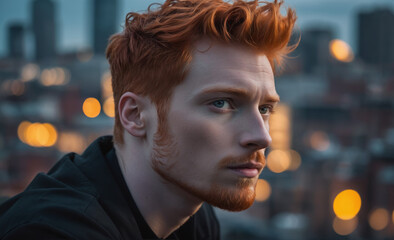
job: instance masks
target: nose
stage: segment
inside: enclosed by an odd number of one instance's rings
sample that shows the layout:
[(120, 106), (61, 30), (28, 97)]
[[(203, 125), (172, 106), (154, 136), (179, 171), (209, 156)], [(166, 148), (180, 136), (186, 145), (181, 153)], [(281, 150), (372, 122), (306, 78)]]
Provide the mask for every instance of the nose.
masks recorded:
[(272, 141), (271, 137), (269, 133), (269, 129), (268, 120), (264, 120), (259, 113), (258, 116), (248, 121), (244, 122), (243, 127), (243, 131), (240, 138), (240, 144), (242, 147), (250, 149), (255, 151), (261, 149), (267, 148), (271, 143)]

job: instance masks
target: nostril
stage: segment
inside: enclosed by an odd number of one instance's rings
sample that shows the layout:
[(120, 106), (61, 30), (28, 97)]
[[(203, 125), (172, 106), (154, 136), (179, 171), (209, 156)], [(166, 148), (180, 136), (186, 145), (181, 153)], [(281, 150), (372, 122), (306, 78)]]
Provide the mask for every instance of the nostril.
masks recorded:
[(270, 145), (271, 141), (271, 138), (268, 136), (264, 136), (266, 137), (251, 137), (249, 138), (245, 137), (241, 143), (242, 146), (247, 148), (251, 148), (254, 150), (262, 149), (266, 148)]
[(258, 144), (254, 143), (249, 143), (248, 142), (247, 147), (258, 147)]

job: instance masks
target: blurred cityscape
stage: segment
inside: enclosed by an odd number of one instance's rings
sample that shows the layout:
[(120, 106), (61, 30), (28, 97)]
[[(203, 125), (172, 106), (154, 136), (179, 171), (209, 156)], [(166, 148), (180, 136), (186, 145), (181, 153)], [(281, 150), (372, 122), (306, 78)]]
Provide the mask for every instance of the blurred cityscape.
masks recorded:
[[(273, 141), (267, 156), (267, 166), (259, 180), (255, 205), (243, 213), (233, 213), (217, 210), (222, 228), (222, 240), (273, 240), (394, 239), (394, 9), (381, 7), (358, 12), (356, 17), (357, 49), (352, 49), (349, 44), (335, 37), (335, 26), (313, 27), (300, 30), (296, 35), (301, 37), (299, 48), (294, 52), (276, 78), (276, 86), (282, 102), (270, 121), (270, 131)], [(31, 18), (29, 22), (10, 23), (5, 34), (8, 39), (8, 55), (0, 60), (0, 202), (22, 191), (38, 172), (45, 172), (66, 152), (81, 153), (96, 137), (112, 133), (114, 110), (109, 67), (104, 55), (109, 36), (117, 31), (117, 0), (94, 0), (91, 7), (94, 26), (92, 31), (93, 47), (59, 54), (57, 47), (56, 31), (57, 5), (53, 0), (33, 0), (31, 6)], [(26, 35), (33, 35), (34, 60), (26, 57)]]

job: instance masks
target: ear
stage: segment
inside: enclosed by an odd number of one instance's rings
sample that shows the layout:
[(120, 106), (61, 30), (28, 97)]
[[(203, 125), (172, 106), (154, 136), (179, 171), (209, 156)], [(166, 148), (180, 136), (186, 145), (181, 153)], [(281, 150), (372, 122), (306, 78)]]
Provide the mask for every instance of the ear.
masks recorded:
[(144, 101), (145, 101), (144, 97), (138, 95), (131, 92), (126, 92), (120, 97), (118, 108), (120, 121), (124, 129), (130, 134), (136, 137), (144, 137), (146, 134), (146, 125), (143, 112), (145, 107)]

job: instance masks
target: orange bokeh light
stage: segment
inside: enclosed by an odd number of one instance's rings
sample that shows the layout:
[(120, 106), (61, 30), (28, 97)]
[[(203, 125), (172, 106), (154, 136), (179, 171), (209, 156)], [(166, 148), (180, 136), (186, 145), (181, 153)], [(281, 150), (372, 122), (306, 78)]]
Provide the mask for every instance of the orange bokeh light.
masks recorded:
[(271, 193), (271, 187), (269, 183), (266, 180), (262, 179), (258, 179), (258, 181), (256, 187), (256, 196), (255, 200), (259, 202), (261, 202), (265, 201), (270, 197)]
[(106, 99), (103, 105), (103, 110), (105, 114), (109, 117), (115, 117), (115, 111), (114, 98), (112, 97), (110, 97)]
[(267, 166), (269, 170), (275, 173), (280, 173), (286, 171), (290, 167), (291, 161), (291, 157), (288, 151), (277, 149), (275, 149), (268, 154), (267, 159)]
[(98, 116), (100, 114), (101, 110), (101, 106), (99, 102), (96, 98), (88, 98), (84, 101), (83, 105), (82, 110), (83, 108), (83, 112), (87, 117), (91, 118), (94, 118)]
[(25, 143), (31, 146), (36, 147), (51, 147), (56, 143), (57, 139), (57, 131), (55, 127), (51, 124), (47, 123), (31, 123), (27, 121), (24, 121), (19, 124), (17, 132), (20, 140)]
[(344, 190), (337, 195), (334, 200), (333, 205), (333, 210), (337, 217), (343, 220), (348, 220), (353, 218), (357, 215), (360, 210), (361, 206), (361, 198), (357, 191), (350, 189), (346, 189), (348, 190)]
[(377, 231), (383, 230), (383, 229), (387, 227), (389, 223), (389, 213), (386, 209), (382, 208), (378, 208), (371, 212), (368, 220), (371, 227), (372, 228)]
[(351, 48), (347, 43), (343, 41), (338, 39), (335, 39), (331, 41), (329, 45), (331, 55), (336, 59), (339, 61), (344, 62), (349, 62), (353, 61), (354, 57), (354, 56), (353, 52)]

